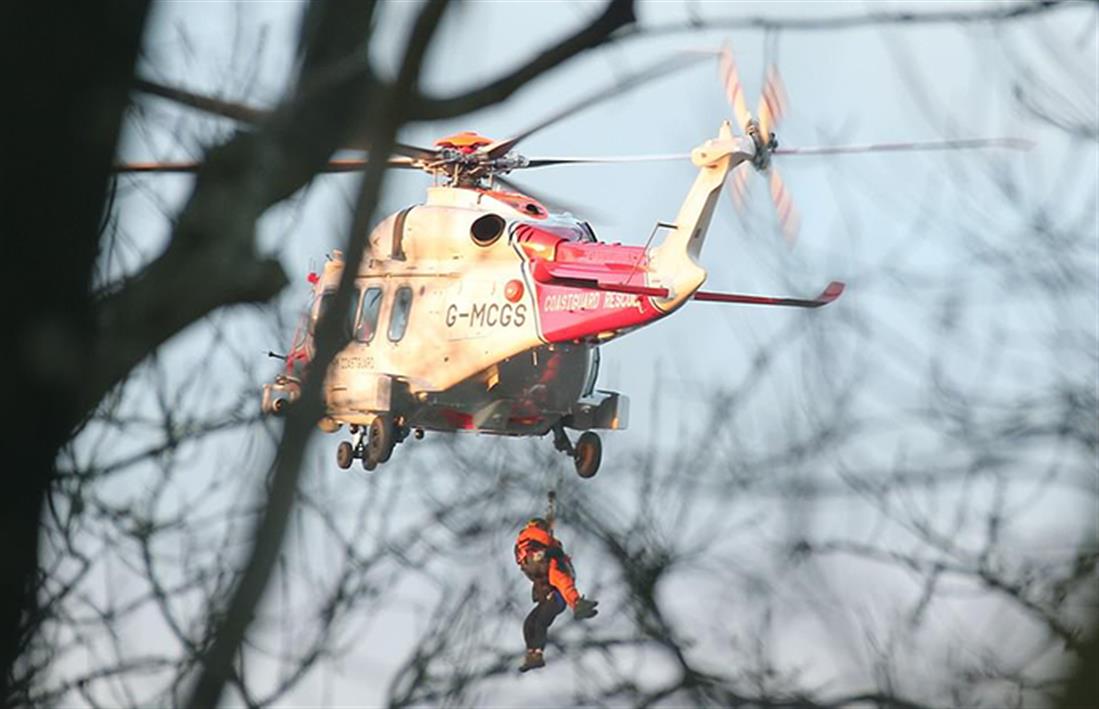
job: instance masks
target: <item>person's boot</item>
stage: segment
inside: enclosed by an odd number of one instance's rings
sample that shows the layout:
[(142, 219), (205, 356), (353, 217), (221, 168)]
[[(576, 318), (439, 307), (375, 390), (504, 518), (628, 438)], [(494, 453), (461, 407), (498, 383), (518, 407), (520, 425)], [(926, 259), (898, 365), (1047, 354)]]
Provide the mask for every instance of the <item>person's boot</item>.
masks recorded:
[(598, 614), (596, 607), (599, 602), (582, 597), (577, 601), (573, 611), (575, 620), (583, 620), (594, 616)]
[(527, 649), (523, 663), (519, 668), (519, 672), (525, 672), (534, 669), (544, 667), (545, 663), (542, 650), (538, 649)]

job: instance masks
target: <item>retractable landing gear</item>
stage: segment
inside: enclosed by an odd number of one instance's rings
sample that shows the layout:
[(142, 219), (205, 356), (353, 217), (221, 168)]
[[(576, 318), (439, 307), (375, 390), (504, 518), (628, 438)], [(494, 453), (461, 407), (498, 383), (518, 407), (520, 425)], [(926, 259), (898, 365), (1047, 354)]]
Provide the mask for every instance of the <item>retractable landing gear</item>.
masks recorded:
[(347, 469), (351, 466), (355, 453), (352, 444), (346, 441), (343, 441), (338, 444), (336, 452), (337, 456), (337, 464), (342, 469)]
[(591, 478), (597, 473), (601, 463), (602, 448), (601, 440), (597, 434), (591, 431), (586, 431), (581, 434), (574, 446), (569, 440), (560, 421), (553, 428), (555, 448), (569, 455), (573, 458), (578, 475), (583, 478)]
[(405, 438), (408, 432), (405, 428), (395, 426), (390, 416), (383, 414), (375, 417), (367, 427), (359, 425), (351, 425), (352, 441), (342, 441), (336, 449), (338, 467), (348, 469), (356, 458), (361, 459), (363, 468), (371, 472), (380, 464), (388, 461), (396, 444)]
[(388, 461), (392, 453), (395, 443), (394, 427), (389, 416), (380, 415), (372, 419), (369, 430), (369, 437), (366, 447), (366, 457), (364, 461), (364, 468), (367, 460), (374, 461), (374, 466)]

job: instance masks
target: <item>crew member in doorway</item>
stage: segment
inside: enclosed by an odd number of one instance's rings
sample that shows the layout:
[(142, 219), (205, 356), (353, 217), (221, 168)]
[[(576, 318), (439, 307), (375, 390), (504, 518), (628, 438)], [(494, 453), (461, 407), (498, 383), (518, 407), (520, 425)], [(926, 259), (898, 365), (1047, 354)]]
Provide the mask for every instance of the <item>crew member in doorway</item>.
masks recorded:
[(514, 547), (515, 558), (521, 570), (532, 582), (532, 601), (537, 604), (525, 619), (523, 630), (526, 647), (525, 659), (519, 670), (523, 672), (545, 666), (544, 651), (548, 629), (567, 605), (578, 621), (596, 616), (598, 601), (586, 599), (577, 591), (571, 560), (553, 534), (551, 525), (543, 518), (537, 517), (530, 520), (520, 532)]

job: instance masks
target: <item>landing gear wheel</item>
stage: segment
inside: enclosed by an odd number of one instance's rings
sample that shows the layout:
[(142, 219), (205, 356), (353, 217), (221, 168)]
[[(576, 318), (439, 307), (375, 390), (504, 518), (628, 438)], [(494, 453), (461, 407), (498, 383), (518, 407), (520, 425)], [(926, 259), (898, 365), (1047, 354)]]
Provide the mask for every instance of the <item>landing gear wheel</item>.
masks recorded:
[(387, 416), (378, 415), (370, 424), (369, 435), (364, 460), (371, 460), (375, 465), (389, 461), (394, 445), (394, 432), (392, 424)]
[(372, 459), (370, 457), (368, 454), (363, 454), (361, 462), (364, 469), (368, 471), (373, 471), (377, 467), (378, 463)]
[(354, 456), (354, 452), (350, 442), (344, 441), (339, 443), (336, 450), (337, 464), (342, 469), (347, 469), (351, 466)]
[(597, 434), (591, 431), (586, 431), (581, 434), (574, 447), (574, 461), (578, 475), (583, 478), (591, 478), (597, 473), (601, 462), (602, 449), (601, 440)]

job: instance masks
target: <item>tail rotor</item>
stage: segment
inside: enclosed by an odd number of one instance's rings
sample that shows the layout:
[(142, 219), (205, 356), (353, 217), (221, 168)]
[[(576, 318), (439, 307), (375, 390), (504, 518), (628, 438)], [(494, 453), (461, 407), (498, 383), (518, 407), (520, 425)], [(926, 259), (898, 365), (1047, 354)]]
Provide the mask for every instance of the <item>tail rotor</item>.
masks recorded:
[[(946, 151), (992, 148), (1026, 150), (1034, 146), (1031, 140), (1016, 138), (960, 138), (940, 140), (785, 148), (779, 149), (774, 131), (787, 111), (788, 103), (785, 87), (776, 66), (772, 62), (765, 72), (756, 118), (748, 110), (736, 64), (729, 46), (725, 45), (719, 52), (719, 72), (724, 92), (740, 128), (755, 144), (755, 154), (750, 164), (769, 181), (769, 191), (783, 237), (791, 248), (796, 243), (801, 221), (791, 195), (778, 171), (771, 162), (774, 156), (838, 155), (885, 152)], [(728, 183), (731, 199), (738, 213), (743, 217), (746, 207), (749, 168), (742, 165), (735, 169)]]
[[(719, 69), (724, 90), (738, 124), (745, 135), (753, 139), (757, 152), (751, 164), (768, 179), (770, 193), (784, 239), (792, 247), (796, 242), (800, 224), (800, 218), (781, 176), (771, 165), (771, 157), (778, 145), (774, 130), (787, 112), (788, 98), (777, 66), (771, 64), (765, 73), (757, 111), (758, 119), (752, 116), (746, 105), (743, 88), (731, 50), (727, 45), (720, 50)], [(748, 185), (748, 167), (741, 167), (735, 171), (729, 185), (730, 195), (737, 212), (744, 215)]]

